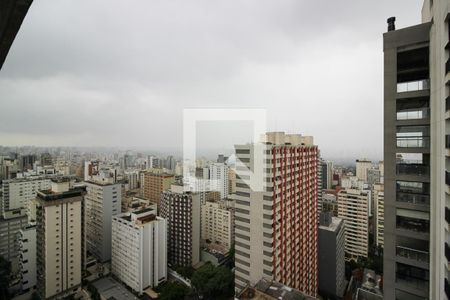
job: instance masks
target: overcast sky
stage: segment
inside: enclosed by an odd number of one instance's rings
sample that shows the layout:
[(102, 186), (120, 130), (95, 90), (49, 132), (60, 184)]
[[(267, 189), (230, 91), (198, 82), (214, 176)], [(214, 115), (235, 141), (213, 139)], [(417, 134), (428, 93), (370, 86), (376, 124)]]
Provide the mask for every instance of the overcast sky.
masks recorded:
[[(337, 1), (333, 0), (224, 0), (220, 1), (124, 0), (34, 0), (0, 74), (0, 145), (117, 146), (127, 148), (165, 149), (182, 147), (182, 112), (186, 108), (267, 108), (269, 130), (295, 132), (314, 136), (325, 157), (382, 157), (382, 96), (383, 72), (382, 33), (387, 30), (386, 19), (391, 16), (397, 16), (397, 29), (419, 23), (422, 0)], [(235, 126), (228, 130), (205, 130), (204, 144), (220, 148), (248, 138)]]

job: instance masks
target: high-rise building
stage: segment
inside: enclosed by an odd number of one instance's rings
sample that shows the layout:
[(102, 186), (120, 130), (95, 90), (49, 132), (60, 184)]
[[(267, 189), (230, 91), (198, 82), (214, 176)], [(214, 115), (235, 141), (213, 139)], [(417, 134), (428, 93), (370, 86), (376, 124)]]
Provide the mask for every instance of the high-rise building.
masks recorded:
[(36, 161), (36, 156), (31, 154), (27, 155), (21, 155), (19, 158), (19, 167), (22, 172), (26, 171), (30, 169), (33, 169), (35, 161)]
[(26, 292), (32, 290), (36, 288), (37, 279), (36, 260), (36, 247), (37, 243), (36, 236), (36, 225), (30, 225), (20, 230), (19, 235), (18, 241), (19, 247), (19, 260), (21, 279), (21, 288), (22, 292)]
[(342, 298), (346, 287), (345, 276), (345, 233), (344, 222), (341, 218), (333, 217), (333, 212), (325, 212), (320, 214), (318, 232), (318, 254), (319, 284), (319, 292), (321, 296), (333, 298)]
[(368, 181), (367, 175), (368, 170), (372, 168), (372, 162), (368, 160), (364, 159), (360, 160), (356, 160), (356, 176), (358, 179), (363, 181), (366, 182)]
[(223, 199), (228, 197), (229, 188), (228, 167), (226, 164), (222, 163), (212, 163), (209, 168), (210, 182), (210, 189), (214, 191), (219, 191), (221, 195), (222, 200)]
[(49, 178), (39, 177), (34, 178), (19, 178), (7, 180), (4, 180), (1, 185), (1, 189), (3, 197), (2, 201), (0, 201), (1, 211), (4, 212), (9, 210), (13, 210), (22, 208), (29, 209), (30, 200), (35, 199), (38, 190), (45, 190), (50, 188), (51, 182)]
[(228, 209), (225, 204), (218, 201), (207, 201), (201, 208), (201, 239), (204, 244), (210, 244), (219, 247), (228, 252), (233, 242), (233, 215), (232, 210)]
[(368, 252), (369, 240), (368, 236), (369, 232), (369, 204), (371, 200), (371, 190), (364, 190), (353, 188), (348, 188), (338, 192), (338, 217), (343, 219), (345, 222), (345, 248), (346, 260), (356, 260), (360, 257), (368, 257)]
[[(262, 278), (274, 280), (315, 297), (317, 293), (318, 284), (317, 255), (317, 229), (318, 169), (319, 149), (313, 143), (313, 138), (296, 134), (286, 134), (282, 132), (271, 132), (263, 136), (261, 142), (235, 146), (237, 179), (235, 201), (235, 284), (236, 292), (240, 292), (247, 285), (253, 286)], [(248, 183), (261, 182), (261, 191), (256, 183), (254, 188)], [(256, 166), (261, 166), (258, 172)]]
[(168, 243), (168, 264), (173, 267), (182, 266), (195, 266), (200, 260), (200, 248), (201, 226), (201, 205), (200, 194), (184, 190), (184, 186), (173, 184), (170, 190), (163, 192), (161, 196), (160, 209), (160, 215), (167, 221)]
[(19, 270), (19, 254), (17, 245), (16, 241), (20, 230), (24, 228), (28, 224), (28, 219), (24, 209), (8, 210), (0, 216), (0, 256), (11, 262), (12, 271), (15, 275)]
[(117, 215), (113, 217), (112, 224), (112, 273), (124, 283), (140, 295), (142, 295), (144, 290), (149, 287), (156, 287), (167, 279), (167, 242), (166, 221), (162, 218), (156, 216), (156, 209), (150, 208), (141, 210)]
[(327, 161), (321, 160), (320, 166), (322, 175), (322, 184), (321, 189), (331, 189), (333, 185), (332, 180), (333, 182), (333, 165), (331, 161)]
[(166, 173), (161, 170), (154, 169), (144, 173), (141, 177), (141, 193), (143, 197), (150, 200), (155, 203), (160, 203), (161, 196), (162, 192), (168, 190), (175, 181), (175, 176), (172, 174)]
[(448, 0), (425, 0), (423, 4), (421, 24), (397, 30), (395, 28), (395, 18), (388, 18), (388, 30), (384, 35), (384, 180), (385, 187), (384, 232), (384, 268), (383, 291), (386, 299), (444, 299), (450, 297), (449, 271), (450, 253), (449, 225), (450, 221), (449, 201), (450, 197), (449, 187), (450, 137), (450, 110), (449, 84), (450, 64), (448, 60), (450, 48), (449, 43), (449, 20), (450, 4)]
[(36, 232), (37, 282), (38, 290), (42, 299), (63, 297), (74, 292), (81, 284), (82, 258), (82, 211), (83, 189), (72, 189), (68, 180), (60, 179), (52, 181), (51, 189), (37, 192), (37, 198), (38, 204), (37, 209)]
[(384, 184), (375, 184), (373, 187), (373, 194), (375, 209), (375, 241), (377, 246), (384, 246)]
[(121, 203), (122, 199), (121, 184), (104, 183), (87, 181), (86, 184), (85, 209), (86, 248), (88, 252), (97, 258), (101, 262), (109, 261), (111, 258), (111, 224), (113, 216), (121, 213)]

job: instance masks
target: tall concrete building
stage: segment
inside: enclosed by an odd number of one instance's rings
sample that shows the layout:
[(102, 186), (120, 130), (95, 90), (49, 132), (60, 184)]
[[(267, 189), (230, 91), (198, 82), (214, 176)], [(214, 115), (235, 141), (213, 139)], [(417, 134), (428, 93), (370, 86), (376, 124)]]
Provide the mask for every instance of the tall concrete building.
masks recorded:
[(203, 244), (207, 244), (209, 243), (219, 247), (228, 252), (233, 242), (233, 235), (234, 231), (233, 226), (233, 214), (232, 210), (226, 207), (225, 204), (218, 201), (207, 201), (201, 208), (201, 239)]
[(362, 160), (356, 160), (356, 176), (358, 179), (363, 181), (366, 182), (368, 181), (367, 175), (368, 169), (369, 171), (372, 167), (372, 162), (368, 160), (364, 159), (360, 159)]
[(229, 187), (229, 175), (228, 166), (224, 163), (213, 163), (209, 166), (210, 184), (210, 189), (214, 191), (219, 191), (221, 195), (222, 200), (223, 199), (228, 197)]
[(121, 205), (122, 197), (121, 184), (106, 183), (86, 181), (85, 210), (86, 247), (86, 250), (91, 254), (96, 257), (99, 261), (104, 262), (111, 260), (111, 231), (112, 217), (117, 214), (121, 213)]
[(321, 170), (322, 178), (322, 184), (321, 189), (331, 189), (333, 184), (332, 185), (333, 177), (333, 165), (331, 161), (327, 161), (321, 160), (320, 166)]
[(166, 221), (162, 218), (156, 216), (156, 209), (150, 208), (140, 210), (129, 213), (125, 213), (114, 216), (112, 222), (112, 273), (124, 283), (140, 295), (142, 295), (145, 289), (149, 287), (156, 287), (167, 279), (167, 242)]
[(449, 94), (450, 76), (449, 50), (450, 52), (449, 25), (450, 2), (446, 0), (427, 0), (423, 3), (421, 24), (397, 30), (395, 28), (395, 18), (388, 19), (388, 30), (384, 35), (384, 178), (385, 185), (384, 274), (383, 286), (385, 299), (445, 299), (450, 296), (449, 273), (450, 251), (449, 244), (450, 204), (449, 175), (450, 151), (450, 99)]
[(10, 210), (0, 215), (0, 256), (11, 262), (12, 267), (12, 271), (15, 275), (20, 269), (19, 264), (19, 254), (17, 245), (16, 241), (19, 233), (28, 223), (28, 219), (24, 209), (17, 209), (15, 210)]
[(52, 181), (51, 190), (38, 191), (37, 196), (38, 204), (37, 209), (36, 232), (37, 282), (39, 294), (42, 299), (49, 299), (60, 298), (74, 293), (81, 284), (82, 258), (82, 213), (83, 189), (70, 189), (70, 181), (62, 179)]
[[(235, 201), (235, 286), (237, 294), (247, 285), (253, 286), (263, 278), (276, 281), (316, 297), (318, 285), (317, 254), (317, 229), (318, 167), (319, 151), (311, 137), (281, 132), (271, 132), (263, 136), (261, 142), (235, 146), (237, 179)], [(255, 188), (251, 188), (250, 182), (255, 182)]]
[(200, 260), (201, 214), (201, 203), (200, 194), (186, 191), (184, 186), (173, 184), (169, 191), (164, 191), (161, 196), (160, 209), (160, 215), (167, 221), (168, 243), (168, 264), (173, 267), (180, 266), (195, 266)]
[(37, 243), (36, 236), (36, 225), (30, 225), (22, 229), (19, 233), (18, 243), (19, 245), (19, 260), (21, 279), (21, 288), (22, 292), (27, 292), (36, 288), (37, 281), (36, 256), (36, 247)]
[(368, 251), (369, 241), (368, 237), (369, 231), (369, 204), (371, 200), (371, 191), (352, 188), (342, 190), (338, 192), (338, 217), (343, 219), (345, 222), (345, 252), (347, 261), (356, 260), (360, 257), (368, 257)]
[(384, 184), (375, 184), (373, 187), (373, 194), (375, 209), (375, 241), (377, 246), (384, 247)]
[(51, 182), (49, 178), (39, 177), (33, 177), (31, 178), (19, 178), (7, 180), (4, 180), (1, 185), (1, 189), (3, 197), (0, 203), (2, 211), (3, 212), (10, 210), (21, 209), (19, 208), (29, 209), (30, 200), (35, 199), (38, 190), (45, 190), (50, 188)]
[(341, 298), (344, 294), (346, 285), (345, 278), (345, 231), (344, 222), (341, 218), (333, 217), (333, 212), (325, 212), (320, 214), (318, 233), (318, 250), (319, 288), (319, 292), (321, 296), (333, 298)]
[(168, 190), (175, 181), (175, 175), (167, 173), (157, 169), (152, 170), (144, 173), (141, 177), (141, 195), (145, 198), (150, 200), (155, 203), (159, 204), (160, 202), (162, 192)]

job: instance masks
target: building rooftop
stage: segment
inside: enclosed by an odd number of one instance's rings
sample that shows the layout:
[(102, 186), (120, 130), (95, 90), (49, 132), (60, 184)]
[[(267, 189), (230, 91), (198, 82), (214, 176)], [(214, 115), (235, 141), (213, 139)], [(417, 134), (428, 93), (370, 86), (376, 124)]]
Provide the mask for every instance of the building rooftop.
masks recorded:
[(105, 277), (101, 279), (92, 283), (97, 290), (100, 295), (101, 295), (102, 299), (128, 300), (133, 299), (140, 299), (132, 293), (126, 288), (114, 279), (110, 277)]
[(326, 230), (330, 231), (335, 232), (342, 223), (344, 221), (340, 218), (336, 217), (332, 217), (331, 223), (328, 226), (324, 225), (319, 225), (319, 229)]
[(247, 287), (238, 297), (238, 299), (245, 300), (295, 300), (299, 299), (310, 300), (317, 300), (317, 298), (312, 297), (308, 296), (297, 290), (286, 286), (278, 282), (272, 281), (265, 279), (261, 279), (253, 288)]
[(83, 188), (74, 188), (64, 192), (55, 192), (50, 189), (48, 190), (42, 190), (37, 192), (37, 197), (40, 199), (47, 201), (51, 201), (75, 197), (80, 196), (83, 194), (84, 190)]

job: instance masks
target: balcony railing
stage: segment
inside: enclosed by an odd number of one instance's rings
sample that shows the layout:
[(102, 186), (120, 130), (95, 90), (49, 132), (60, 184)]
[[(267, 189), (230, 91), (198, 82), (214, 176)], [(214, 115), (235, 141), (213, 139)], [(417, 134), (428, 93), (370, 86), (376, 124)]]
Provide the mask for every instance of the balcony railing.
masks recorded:
[(429, 167), (428, 165), (418, 164), (397, 164), (397, 174), (408, 175), (417, 175), (421, 176), (428, 175), (429, 173)]
[(399, 246), (396, 247), (396, 252), (397, 256), (398, 256), (418, 261), (423, 262), (429, 262), (429, 253), (425, 251), (422, 251), (410, 248)]
[(430, 86), (430, 84), (429, 79), (424, 79), (422, 80), (413, 81), (407, 82), (397, 83), (397, 93), (408, 92), (414, 91), (429, 90)]
[(428, 221), (412, 218), (403, 217), (397, 216), (396, 227), (399, 229), (407, 230), (409, 231), (425, 233), (429, 233), (429, 223)]
[(411, 120), (422, 119), (426, 119), (430, 117), (430, 112), (429, 108), (413, 108), (415, 109), (404, 110), (397, 112), (397, 120)]
[(429, 195), (417, 194), (411, 194), (401, 193), (397, 193), (397, 195), (396, 199), (398, 202), (402, 202), (406, 203), (424, 205), (429, 205), (430, 203), (430, 197)]
[(418, 289), (420, 289), (428, 291), (429, 286), (429, 282), (426, 280), (424, 280), (417, 278), (409, 276), (402, 275), (397, 273), (397, 275), (396, 282), (402, 284)]
[(450, 285), (447, 278), (445, 278), (445, 287), (444, 287), (447, 298), (449, 298), (450, 300)]
[(449, 225), (450, 223), (450, 209), (447, 207), (445, 207), (445, 220), (446, 220)]
[(397, 147), (400, 148), (428, 148), (430, 144), (430, 138), (428, 137), (397, 137)]
[(449, 58), (446, 63), (446, 69), (445, 70), (447, 75), (450, 71), (450, 58)]
[(444, 248), (445, 252), (445, 255), (448, 261), (450, 262), (450, 248), (448, 244), (446, 242), (445, 244), (445, 250)]

